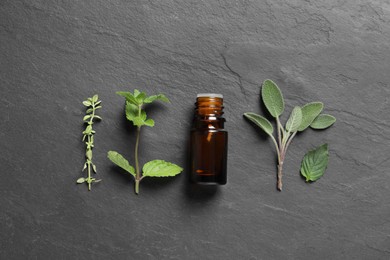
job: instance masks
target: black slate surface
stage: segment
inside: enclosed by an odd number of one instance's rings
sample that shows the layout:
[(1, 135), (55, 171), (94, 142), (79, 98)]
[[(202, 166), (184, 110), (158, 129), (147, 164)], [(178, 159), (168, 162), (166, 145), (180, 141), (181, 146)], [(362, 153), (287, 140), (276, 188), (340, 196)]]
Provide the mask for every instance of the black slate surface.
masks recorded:
[[(389, 180), (390, 124), (389, 108), (390, 54), (390, 5), (388, 1), (333, 0), (329, 1), (127, 1), (123, 0), (41, 1), (19, 1), (1, 0), (0, 5), (0, 174), (0, 259), (390, 259), (390, 184)], [(200, 92), (217, 92), (225, 95), (227, 127), (230, 137), (228, 185), (209, 189), (190, 186), (187, 182), (187, 143), (195, 95)], [(273, 79), (282, 88), (287, 106), (284, 122), (293, 106), (316, 100), (325, 102), (325, 111), (337, 117), (337, 124), (325, 131), (306, 131), (294, 140), (285, 163), (284, 192), (276, 192), (275, 154), (270, 140), (242, 118), (244, 111), (264, 112), (259, 102), (260, 83), (267, 78)], [(135, 89), (136, 88), (152, 93), (165, 93), (173, 103), (149, 106), (150, 115), (157, 123), (153, 129), (147, 128), (142, 132), (141, 162), (159, 158), (186, 166), (185, 173), (170, 179), (144, 179), (139, 197), (134, 194), (132, 181), (107, 160), (107, 150), (116, 150), (129, 158), (133, 158), (134, 130), (124, 117), (123, 100), (114, 91)], [(81, 175), (84, 147), (81, 141), (83, 106), (80, 101), (96, 93), (103, 101), (102, 122), (95, 125), (96, 135), (94, 157), (102, 183), (94, 185), (90, 193), (85, 186), (74, 184)], [(330, 162), (326, 173), (318, 182), (308, 185), (299, 175), (300, 162), (305, 152), (325, 142), (330, 144)]]

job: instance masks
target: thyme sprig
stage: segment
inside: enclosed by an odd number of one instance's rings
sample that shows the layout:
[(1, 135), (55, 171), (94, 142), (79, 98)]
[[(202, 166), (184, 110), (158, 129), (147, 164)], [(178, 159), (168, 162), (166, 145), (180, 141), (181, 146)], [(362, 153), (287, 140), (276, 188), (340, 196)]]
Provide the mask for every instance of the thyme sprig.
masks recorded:
[(87, 100), (83, 101), (83, 105), (87, 107), (86, 114), (83, 119), (83, 120), (87, 125), (84, 131), (82, 132), (83, 136), (82, 140), (86, 145), (86, 151), (85, 155), (86, 159), (82, 171), (85, 171), (87, 168), (87, 177), (82, 177), (76, 180), (78, 184), (84, 183), (84, 182), (88, 184), (88, 190), (91, 191), (91, 185), (94, 181), (96, 183), (101, 181), (101, 179), (97, 179), (90, 176), (92, 171), (96, 174), (97, 170), (96, 171), (96, 166), (92, 161), (93, 155), (92, 150), (94, 147), (94, 134), (97, 133), (93, 129), (94, 120), (103, 120), (100, 116), (96, 115), (96, 110), (101, 108), (101, 101), (98, 100), (98, 96), (97, 94), (92, 97), (88, 98)]

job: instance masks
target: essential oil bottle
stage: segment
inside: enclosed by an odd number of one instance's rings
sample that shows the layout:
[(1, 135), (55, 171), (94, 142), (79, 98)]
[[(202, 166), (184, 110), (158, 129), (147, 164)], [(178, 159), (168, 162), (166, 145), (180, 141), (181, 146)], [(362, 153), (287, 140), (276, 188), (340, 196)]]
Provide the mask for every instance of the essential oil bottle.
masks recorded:
[(197, 100), (195, 104), (195, 112), (192, 129), (191, 128), (190, 149), (191, 166), (190, 177), (191, 182), (201, 184), (215, 184), (224, 185), (227, 181), (227, 159), (228, 137), (227, 131), (224, 130), (224, 125), (225, 119), (222, 117), (223, 113), (223, 97), (221, 94), (207, 93), (197, 94)]

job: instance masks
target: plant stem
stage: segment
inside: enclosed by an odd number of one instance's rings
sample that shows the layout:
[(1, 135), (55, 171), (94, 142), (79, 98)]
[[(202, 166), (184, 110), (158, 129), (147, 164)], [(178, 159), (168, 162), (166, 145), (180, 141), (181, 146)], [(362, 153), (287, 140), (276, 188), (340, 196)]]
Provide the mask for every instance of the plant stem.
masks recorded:
[[(91, 172), (90, 174), (91, 169), (90, 169), (91, 167), (89, 162), (89, 160), (87, 164), (88, 170), (88, 189), (90, 192), (91, 188), (91, 181), (90, 183), (91, 179)], [(90, 141), (90, 135), (88, 135), (88, 144)]]
[(135, 180), (135, 193), (138, 194), (139, 194), (139, 186), (140, 180)]
[(282, 185), (283, 187), (282, 181), (282, 177), (283, 165), (283, 161), (280, 161), (278, 165), (277, 181), (277, 189), (280, 191), (282, 191)]
[(275, 118), (277, 119), (277, 130), (278, 138), (279, 148), (282, 148), (281, 135), (281, 124), (279, 118), (280, 117)]
[(137, 132), (135, 148), (135, 162), (136, 170), (135, 187), (135, 193), (138, 194), (139, 192), (139, 184), (141, 176), (140, 175), (139, 163), (138, 156), (139, 143), (140, 135), (141, 126), (138, 126), (137, 128)]

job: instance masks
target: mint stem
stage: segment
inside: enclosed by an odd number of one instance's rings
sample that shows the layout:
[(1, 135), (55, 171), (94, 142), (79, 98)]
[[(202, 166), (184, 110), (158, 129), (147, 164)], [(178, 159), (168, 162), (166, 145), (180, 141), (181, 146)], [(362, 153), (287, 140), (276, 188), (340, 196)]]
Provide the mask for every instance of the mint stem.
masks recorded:
[(139, 184), (141, 176), (139, 166), (138, 154), (139, 146), (140, 132), (141, 128), (139, 125), (137, 128), (137, 132), (135, 148), (135, 162), (136, 170), (135, 187), (135, 193), (138, 194), (139, 192)]

